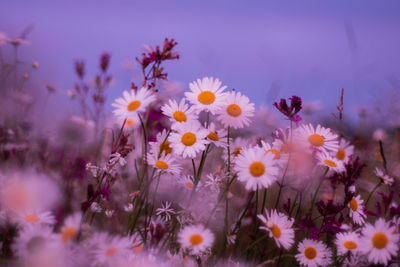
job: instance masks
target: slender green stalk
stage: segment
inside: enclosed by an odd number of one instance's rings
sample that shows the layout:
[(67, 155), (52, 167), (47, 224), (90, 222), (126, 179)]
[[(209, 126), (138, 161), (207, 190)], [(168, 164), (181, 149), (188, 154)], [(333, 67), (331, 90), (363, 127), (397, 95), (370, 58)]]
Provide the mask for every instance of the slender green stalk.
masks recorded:
[(369, 194), (365, 203), (365, 205), (366, 207), (370, 199), (374, 193), (379, 187), (382, 183), (381, 180), (373, 189)]

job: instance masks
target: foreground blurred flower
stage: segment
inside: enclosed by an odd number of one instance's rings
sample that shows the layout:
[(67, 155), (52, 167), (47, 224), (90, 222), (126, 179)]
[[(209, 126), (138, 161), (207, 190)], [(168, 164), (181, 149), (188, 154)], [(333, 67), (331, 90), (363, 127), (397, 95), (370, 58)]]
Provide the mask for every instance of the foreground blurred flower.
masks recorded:
[(260, 214), (256, 216), (265, 224), (259, 228), (269, 232), (269, 236), (274, 239), (278, 247), (282, 247), (287, 250), (293, 245), (294, 241), (294, 230), (292, 227), (295, 219), (290, 218), (284, 214), (273, 210), (269, 212), (265, 210), (266, 217)]
[(97, 233), (91, 238), (90, 242), (94, 247), (92, 250), (93, 259), (98, 265), (103, 266), (103, 265), (108, 266), (112, 266), (114, 263), (126, 258), (126, 256), (132, 253), (132, 249), (133, 245), (130, 239), (126, 237), (112, 236), (107, 235), (109, 234), (101, 233)]
[(276, 166), (274, 160), (274, 155), (270, 153), (266, 154), (263, 148), (255, 147), (254, 148), (250, 148), (243, 151), (241, 153), (236, 159), (234, 168), (238, 173), (238, 180), (244, 183), (247, 190), (251, 190), (255, 191), (258, 188), (268, 188), (277, 178), (279, 170)]
[(143, 87), (138, 90), (123, 91), (123, 97), (116, 99), (112, 106), (116, 108), (113, 112), (116, 116), (124, 118), (128, 118), (132, 116), (137, 114), (138, 112), (142, 112), (146, 110), (147, 106), (156, 100), (156, 96), (151, 91)]
[(206, 77), (201, 80), (199, 79), (189, 84), (191, 92), (185, 92), (185, 96), (188, 100), (193, 106), (193, 107), (198, 113), (202, 111), (206, 111), (214, 114), (223, 106), (226, 100), (226, 93), (222, 92), (226, 89), (226, 85), (221, 87), (221, 82), (218, 78), (214, 79), (213, 77)]
[(190, 225), (192, 226), (187, 226), (180, 231), (178, 235), (178, 240), (180, 244), (182, 249), (187, 249), (192, 254), (197, 255), (210, 249), (214, 241), (214, 236), (212, 232), (208, 229), (201, 225)]
[(61, 236), (61, 240), (63, 243), (67, 243), (71, 241), (73, 238), (77, 236), (80, 226), (82, 218), (82, 214), (80, 213), (76, 213), (67, 217), (60, 231)]
[(189, 157), (190, 158), (195, 158), (197, 153), (201, 151), (205, 150), (206, 144), (209, 142), (205, 139), (209, 133), (204, 129), (200, 125), (197, 121), (192, 121), (182, 124), (176, 125), (175, 129), (177, 132), (172, 133), (168, 139), (170, 142), (174, 153), (178, 155), (182, 155), (183, 158)]
[(334, 133), (333, 133), (331, 129), (322, 127), (318, 124), (315, 130), (312, 124), (302, 125), (295, 131), (294, 136), (297, 140), (301, 142), (305, 145), (317, 151), (321, 151), (325, 150), (332, 151), (338, 151), (338, 142), (337, 140), (338, 136)]
[(360, 240), (360, 235), (355, 232), (348, 232), (346, 233), (338, 233), (336, 236), (335, 244), (336, 244), (338, 255), (344, 255), (349, 252), (353, 254), (357, 253), (359, 251), (361, 243)]
[(299, 254), (295, 255), (298, 262), (302, 265), (310, 267), (324, 266), (328, 266), (331, 262), (331, 256), (332, 254), (329, 248), (325, 244), (320, 241), (308, 239), (304, 239), (303, 241), (299, 243), (298, 248)]
[(400, 239), (400, 235), (395, 232), (395, 226), (392, 226), (383, 219), (379, 218), (374, 225), (367, 223), (362, 230), (362, 250), (367, 256), (369, 262), (376, 264), (381, 264), (388, 265), (389, 260), (394, 256), (396, 256), (399, 249), (398, 244)]
[(218, 112), (218, 120), (226, 127), (231, 127), (235, 129), (244, 127), (250, 125), (250, 120), (249, 118), (254, 116), (254, 104), (250, 102), (249, 98), (247, 96), (243, 95), (239, 92), (229, 92), (221, 108)]
[(51, 212), (46, 211), (44, 212), (24, 212), (17, 215), (17, 220), (23, 227), (29, 225), (36, 224), (51, 225), (55, 223), (55, 219)]

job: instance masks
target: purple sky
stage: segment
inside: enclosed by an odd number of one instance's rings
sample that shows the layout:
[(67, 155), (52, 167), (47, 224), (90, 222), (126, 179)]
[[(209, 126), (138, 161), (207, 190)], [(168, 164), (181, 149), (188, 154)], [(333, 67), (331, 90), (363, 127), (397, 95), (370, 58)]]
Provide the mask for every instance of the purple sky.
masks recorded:
[[(181, 83), (186, 89), (189, 82), (199, 77), (208, 76), (218, 77), (228, 86), (244, 92), (256, 103), (269, 105), (280, 97), (288, 97), (294, 94), (300, 95), (307, 101), (320, 100), (331, 108), (338, 102), (339, 88), (345, 87), (345, 105), (364, 105), (372, 103), (383, 94), (392, 90), (388, 77), (400, 77), (400, 1), (287, 1), (283, 2), (253, 1), (101, 1), (82, 0), (78, 1), (26, 1), (1, 0), (0, 5), (0, 30), (11, 36), (17, 35), (29, 24), (36, 26), (30, 37), (32, 44), (25, 48), (28, 58), (40, 61), (40, 77), (63, 89), (71, 89), (75, 78), (72, 66), (74, 59), (84, 58), (92, 69), (97, 68), (99, 54), (105, 50), (112, 53), (112, 71), (117, 79), (112, 98), (129, 87), (130, 79), (123, 62), (141, 54), (143, 44), (160, 44), (165, 37), (175, 38), (179, 43), (178, 49), (182, 56), (181, 60), (168, 64), (169, 80)], [(349, 39), (344, 25), (355, 32)]]

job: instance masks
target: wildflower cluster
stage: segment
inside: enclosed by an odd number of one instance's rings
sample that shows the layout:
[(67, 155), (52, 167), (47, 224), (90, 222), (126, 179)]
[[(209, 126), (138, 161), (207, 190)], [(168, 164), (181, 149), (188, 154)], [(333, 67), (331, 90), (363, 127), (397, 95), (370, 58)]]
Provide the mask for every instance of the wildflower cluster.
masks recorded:
[[(83, 108), (82, 113), (94, 111), (95, 130), (113, 128), (109, 133), (96, 137), (94, 142), (53, 143), (33, 138), (32, 144), (21, 138), (22, 130), (5, 123), (0, 129), (1, 155), (5, 155), (7, 145), (12, 142), (24, 143), (31, 151), (17, 157), (11, 153), (1, 159), (0, 186), (0, 237), (2, 262), (24, 266), (272, 266), (362, 266), (374, 264), (389, 265), (398, 259), (400, 236), (400, 214), (398, 188), (393, 159), (385, 154), (383, 143), (379, 141), (378, 160), (372, 160), (364, 155), (348, 135), (327, 125), (308, 123), (299, 116), (303, 106), (301, 97), (295, 96), (273, 104), (286, 118), (284, 128), (264, 129), (261, 134), (252, 128), (260, 113), (247, 96), (238, 90), (231, 89), (218, 78), (202, 77), (190, 82), (184, 93), (176, 97), (162, 95), (161, 80), (166, 80), (167, 75), (161, 65), (166, 60), (179, 59), (174, 40), (165, 39), (163, 47), (147, 48), (139, 62), (144, 77), (139, 88), (133, 83), (112, 102), (113, 116), (105, 116), (104, 125), (95, 118), (103, 113), (104, 92), (113, 77), (107, 73), (111, 55), (103, 54), (100, 61), (100, 72), (92, 89), (84, 80), (86, 71), (83, 61), (75, 62), (75, 70), (80, 80), (75, 89)], [(87, 109), (86, 98), (90, 91), (98, 104)], [(341, 104), (340, 119), (345, 111)]]

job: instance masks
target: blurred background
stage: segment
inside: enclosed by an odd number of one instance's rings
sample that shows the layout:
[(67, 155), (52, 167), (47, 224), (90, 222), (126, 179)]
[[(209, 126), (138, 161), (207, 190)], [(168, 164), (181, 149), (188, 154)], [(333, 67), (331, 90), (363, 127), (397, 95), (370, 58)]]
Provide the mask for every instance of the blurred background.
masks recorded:
[[(114, 79), (112, 89), (108, 91), (108, 108), (115, 97), (119, 96), (123, 90), (128, 89), (140, 69), (134, 58), (141, 55), (144, 44), (153, 45), (162, 44), (165, 37), (174, 38), (178, 43), (177, 49), (181, 55), (180, 60), (166, 64), (169, 81), (184, 90), (188, 90), (188, 83), (199, 77), (212, 76), (220, 78), (228, 87), (237, 89), (248, 95), (257, 105), (272, 108), (272, 103), (282, 97), (287, 98), (294, 94), (299, 95), (317, 111), (329, 114), (336, 111), (335, 106), (339, 103), (340, 87), (345, 89), (345, 117), (353, 119), (363, 113), (379, 112), (383, 115), (398, 109), (397, 103), (400, 86), (400, 1), (287, 1), (283, 2), (255, 1), (93, 1), (59, 1), (1, 0), (0, 5), (0, 31), (13, 39), (31, 25), (32, 29), (28, 36), (31, 43), (20, 50), (20, 57), (29, 62), (38, 61), (41, 66), (31, 80), (31, 86), (45, 91), (44, 83), (48, 83), (62, 91), (72, 90), (76, 76), (73, 65), (75, 60), (82, 59), (86, 61), (89, 75), (94, 74), (101, 53), (107, 52), (112, 55), (110, 69)], [(54, 96), (50, 105), (57, 107), (66, 100), (64, 95)], [(3, 55), (12, 57), (12, 50), (3, 49)]]

